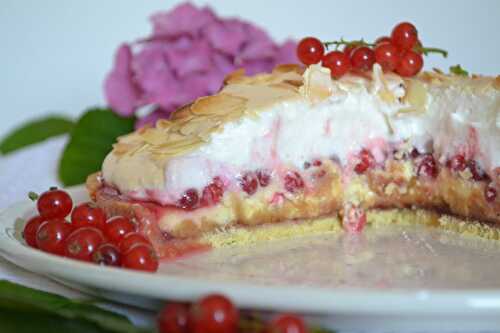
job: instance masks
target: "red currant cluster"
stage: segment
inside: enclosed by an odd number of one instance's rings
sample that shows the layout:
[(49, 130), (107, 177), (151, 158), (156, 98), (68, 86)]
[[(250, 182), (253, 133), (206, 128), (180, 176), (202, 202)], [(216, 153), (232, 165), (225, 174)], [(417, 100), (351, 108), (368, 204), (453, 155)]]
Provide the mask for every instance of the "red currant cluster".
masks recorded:
[(301, 317), (291, 314), (282, 314), (268, 322), (264, 322), (255, 316), (245, 316), (240, 314), (238, 310), (228, 298), (222, 295), (217, 294), (213, 294), (204, 297), (190, 305), (182, 303), (169, 303), (159, 313), (157, 322), (159, 333), (225, 333), (248, 332), (275, 333), (308, 333), (309, 330)]
[[(423, 66), (423, 56), (432, 53), (440, 53), (446, 57), (448, 52), (435, 48), (424, 48), (419, 39), (417, 30), (413, 24), (406, 22), (402, 22), (395, 26), (390, 37), (386, 36), (378, 38), (374, 43), (368, 43), (362, 40), (352, 41), (347, 41), (343, 40), (322, 43), (319, 39), (312, 37), (305, 38), (300, 41), (297, 48), (297, 54), (300, 61), (306, 65), (316, 64), (321, 62), (322, 66), (330, 69), (332, 78), (338, 79), (351, 70), (360, 72), (372, 70), (374, 63), (378, 63), (385, 72), (395, 72), (404, 77), (410, 77), (419, 73)], [(325, 49), (331, 46), (335, 46), (336, 50), (329, 52), (325, 54)], [(339, 46), (343, 46), (343, 51), (338, 50)]]
[[(158, 259), (152, 245), (143, 235), (138, 232), (136, 224), (126, 217), (120, 216), (115, 216), (108, 219), (104, 211), (91, 202), (83, 203), (73, 208), (73, 200), (67, 192), (54, 188), (52, 188), (39, 196), (31, 192), (30, 198), (37, 199), (37, 207), (39, 215), (30, 218), (23, 229), (23, 237), (28, 245), (49, 253), (87, 262), (92, 262), (101, 265), (120, 267), (153, 272), (157, 270), (159, 264)], [(71, 212), (70, 221), (65, 219)]]

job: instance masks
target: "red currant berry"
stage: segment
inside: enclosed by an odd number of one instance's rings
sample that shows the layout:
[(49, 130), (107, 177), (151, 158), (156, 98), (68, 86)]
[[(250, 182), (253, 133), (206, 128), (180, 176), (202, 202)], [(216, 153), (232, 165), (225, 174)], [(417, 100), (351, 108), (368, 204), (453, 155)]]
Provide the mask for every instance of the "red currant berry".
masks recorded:
[(246, 173), (242, 175), (239, 181), (240, 186), (244, 192), (245, 192), (249, 195), (250, 195), (254, 194), (257, 190), (258, 184), (258, 180), (256, 175), (252, 172), (246, 172)]
[(390, 37), (386, 36), (381, 36), (383, 37), (380, 37), (376, 39), (374, 45), (375, 43), (375, 47), (376, 47), (381, 44), (386, 43), (392, 43), (392, 41)]
[(65, 256), (75, 259), (88, 262), (92, 261), (92, 255), (97, 248), (104, 242), (104, 237), (102, 233), (99, 229), (92, 227), (84, 227), (75, 230), (69, 235), (65, 242)]
[(300, 41), (297, 47), (297, 55), (299, 59), (302, 63), (306, 65), (310, 65), (315, 64), (319, 62), (323, 56), (324, 52), (324, 46), (320, 40), (316, 38), (312, 37), (306, 37)]
[(416, 44), (418, 40), (418, 34), (417, 30), (414, 25), (408, 22), (402, 22), (394, 27), (391, 34), (391, 38), (394, 44), (404, 50), (409, 50), (413, 48)]
[(24, 225), (23, 234), (22, 232), (23, 237), (26, 242), (30, 247), (37, 248), (36, 239), (36, 237), (37, 231), (39, 227), (45, 220), (43, 217), (39, 216), (34, 216), (28, 220), (25, 226)]
[(189, 210), (194, 209), (197, 205), (199, 201), (199, 197), (198, 193), (196, 189), (187, 189), (182, 196), (178, 201), (178, 206), (182, 208), (183, 209)]
[(123, 254), (122, 261), (122, 266), (126, 268), (137, 270), (152, 272), (156, 272), (159, 266), (159, 262), (155, 252), (152, 246), (144, 244), (136, 244)]
[(282, 314), (277, 317), (268, 324), (266, 331), (266, 333), (307, 333), (308, 330), (302, 318), (296, 315), (292, 314)]
[(132, 232), (127, 234), (126, 234), (120, 242), (119, 245), (119, 249), (121, 253), (125, 253), (133, 246), (137, 244), (142, 244), (151, 245), (150, 241), (147, 239), (141, 234), (137, 232)]
[(46, 252), (58, 255), (63, 255), (65, 247), (65, 241), (72, 231), (72, 226), (63, 219), (53, 219), (42, 223), (39, 227), (36, 236), (36, 244), (39, 249)]
[(82, 203), (74, 208), (71, 217), (71, 222), (74, 228), (89, 227), (95, 227), (102, 230), (106, 221), (106, 215), (104, 211), (93, 203)]
[(214, 294), (202, 298), (191, 307), (189, 314), (189, 327), (191, 333), (236, 333), (237, 331), (239, 318), (239, 312), (230, 300), (222, 295)]
[(359, 42), (354, 42), (352, 43), (346, 44), (342, 51), (350, 60), (353, 51), (358, 47), (360, 46)]
[(118, 248), (114, 245), (110, 243), (104, 243), (99, 246), (95, 251), (92, 256), (92, 261), (99, 265), (110, 266), (121, 267), (121, 254)]
[(41, 194), (37, 202), (37, 207), (39, 212), (41, 216), (47, 219), (58, 218), (65, 218), (71, 211), (73, 204), (72, 200), (68, 193), (64, 191), (56, 189), (52, 189)]
[(365, 46), (362, 46), (357, 48), (352, 52), (351, 57), (351, 64), (353, 68), (357, 70), (366, 71), (371, 70), (375, 61), (375, 56), (373, 50)]
[(136, 231), (136, 225), (132, 222), (127, 217), (121, 216), (116, 216), (107, 220), (103, 228), (104, 234), (111, 242), (115, 244), (119, 244), (119, 243), (126, 234)]
[(395, 72), (404, 77), (410, 77), (415, 75), (420, 72), (423, 66), (423, 60), (422, 55), (410, 50), (404, 52), (398, 65)]
[(285, 189), (289, 192), (294, 193), (302, 189), (305, 185), (303, 180), (301, 176), (298, 172), (293, 171), (289, 171), (285, 176), (284, 181), (284, 185)]
[(260, 186), (262, 187), (266, 187), (268, 186), (270, 182), (271, 176), (268, 171), (264, 170), (260, 170), (258, 171), (257, 172), (257, 178)]
[(399, 51), (397, 47), (390, 43), (382, 43), (377, 45), (374, 51), (375, 53), (375, 61), (381, 66), (383, 70), (387, 72), (395, 70), (400, 60)]
[(200, 202), (202, 206), (207, 206), (214, 205), (220, 202), (223, 196), (224, 192), (224, 185), (222, 181), (219, 177), (215, 177), (212, 182), (203, 189), (202, 196)]
[(497, 196), (497, 191), (494, 187), (490, 186), (486, 186), (484, 190), (484, 193), (486, 201), (490, 203), (494, 202)]
[(322, 65), (330, 70), (332, 78), (338, 79), (348, 72), (350, 70), (351, 64), (349, 59), (344, 52), (337, 51), (333, 51), (328, 53), (323, 57), (322, 61)]
[(180, 303), (169, 303), (160, 311), (157, 320), (157, 324), (159, 333), (188, 333), (188, 317), (189, 309), (187, 305)]
[(359, 158), (359, 162), (355, 165), (354, 170), (357, 174), (362, 174), (371, 167), (375, 165), (375, 160), (371, 152), (365, 149), (360, 150)]
[(421, 157), (417, 167), (417, 175), (420, 176), (425, 176), (431, 178), (436, 178), (438, 174), (438, 167), (436, 162), (434, 158), (431, 154), (425, 154), (421, 156)]
[(459, 172), (464, 170), (467, 166), (465, 157), (461, 154), (458, 154), (454, 156), (449, 160), (448, 160), (446, 164), (448, 168), (455, 172)]

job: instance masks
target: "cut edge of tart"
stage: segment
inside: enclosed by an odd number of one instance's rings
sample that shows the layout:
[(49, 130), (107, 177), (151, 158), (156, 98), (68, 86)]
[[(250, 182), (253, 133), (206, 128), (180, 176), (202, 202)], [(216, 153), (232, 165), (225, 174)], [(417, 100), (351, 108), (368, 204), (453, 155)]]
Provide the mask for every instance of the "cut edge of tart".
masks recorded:
[[(331, 232), (343, 229), (359, 233), (373, 218), (364, 211), (374, 209), (388, 220), (418, 216), (423, 220), (435, 221), (432, 211), (493, 224), (500, 224), (500, 201), (497, 196), (500, 180), (500, 77), (446, 75), (439, 72), (425, 72), (413, 78), (403, 78), (393, 73), (384, 73), (377, 64), (370, 73), (348, 74), (337, 80), (332, 80), (328, 69), (313, 64), (305, 70), (297, 65), (278, 66), (272, 73), (247, 77), (240, 71), (229, 76), (223, 89), (216, 95), (202, 98), (176, 111), (170, 120), (159, 120), (155, 127), (144, 128), (120, 138), (104, 162), (102, 173), (89, 177), (88, 186), (91, 197), (111, 215), (127, 215), (139, 221), (143, 232), (153, 241), (161, 257), (176, 257), (186, 253), (221, 245), (246, 244), (261, 240)], [(398, 215), (393, 208), (403, 209), (408, 214)], [(430, 210), (427, 216), (416, 208)], [(341, 220), (327, 217), (340, 215)]]

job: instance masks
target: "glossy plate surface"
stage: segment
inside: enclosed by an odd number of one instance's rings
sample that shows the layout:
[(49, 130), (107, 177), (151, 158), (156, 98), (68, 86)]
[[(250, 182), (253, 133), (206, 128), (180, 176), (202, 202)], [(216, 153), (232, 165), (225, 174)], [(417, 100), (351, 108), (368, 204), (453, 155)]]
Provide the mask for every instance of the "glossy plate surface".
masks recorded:
[[(410, 226), (369, 227), (363, 234), (355, 237), (342, 234), (263, 243), (252, 247), (219, 249), (178, 261), (162, 263), (159, 272), (152, 274), (97, 266), (50, 255), (27, 247), (22, 240), (21, 233), (24, 219), (34, 214), (35, 205), (27, 200), (10, 207), (0, 214), (0, 254), (10, 261), (24, 268), (53, 278), (77, 288), (122, 302), (148, 307), (156, 306), (164, 299), (191, 300), (215, 291), (227, 294), (241, 307), (281, 311), (294, 311), (307, 314), (314, 320), (324, 325), (347, 329), (359, 329), (370, 328), (371, 333), (389, 328), (407, 331), (434, 329), (445, 331), (480, 329), (486, 330), (500, 327), (500, 242), (465, 236), (428, 227)], [(79, 186), (70, 190), (75, 202), (88, 201), (85, 189)]]

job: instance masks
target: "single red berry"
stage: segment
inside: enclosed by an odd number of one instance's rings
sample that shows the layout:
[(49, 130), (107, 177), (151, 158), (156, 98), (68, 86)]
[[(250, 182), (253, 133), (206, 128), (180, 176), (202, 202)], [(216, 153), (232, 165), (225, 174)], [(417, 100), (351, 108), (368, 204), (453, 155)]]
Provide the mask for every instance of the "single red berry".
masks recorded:
[(187, 305), (180, 303), (169, 303), (159, 312), (157, 320), (157, 324), (159, 333), (188, 333), (188, 317), (189, 309)]
[(491, 203), (494, 202), (497, 196), (497, 191), (494, 187), (490, 186), (486, 186), (484, 192), (485, 197), (486, 201)]
[(396, 73), (404, 77), (411, 77), (419, 73), (423, 66), (423, 60), (422, 55), (410, 50), (408, 50), (402, 54), (401, 59), (398, 64), (396, 68)]
[(467, 166), (466, 160), (464, 156), (461, 154), (457, 154), (452, 157), (452, 158), (448, 160), (446, 164), (448, 168), (455, 172), (459, 172), (464, 170)]
[(343, 49), (342, 51), (350, 60), (353, 51), (358, 47), (360, 46), (359, 42), (354, 42), (352, 43), (346, 44)]
[(106, 221), (103, 229), (105, 237), (114, 244), (118, 245), (119, 243), (126, 234), (136, 231), (136, 226), (129, 218), (122, 216), (114, 216)]
[(381, 66), (383, 70), (387, 72), (395, 70), (398, 65), (400, 60), (399, 51), (397, 47), (390, 43), (379, 43), (374, 50), (375, 54), (375, 61)]
[(359, 158), (359, 162), (354, 166), (354, 170), (357, 174), (361, 174), (363, 173), (371, 167), (375, 165), (375, 160), (371, 152), (365, 149), (360, 150)]
[(408, 22), (402, 22), (394, 27), (391, 34), (391, 38), (394, 44), (404, 50), (409, 50), (413, 48), (416, 44), (418, 40), (418, 33), (416, 27), (412, 24)]
[(224, 192), (224, 185), (222, 181), (219, 177), (215, 177), (211, 183), (204, 188), (202, 192), (202, 196), (199, 203), (203, 206), (210, 206), (219, 203), (223, 196)]
[(152, 246), (144, 244), (136, 244), (123, 254), (122, 261), (122, 266), (126, 268), (151, 272), (156, 272), (159, 266), (159, 262), (155, 252)]
[(37, 201), (37, 207), (39, 212), (41, 216), (47, 219), (60, 218), (65, 218), (71, 211), (73, 204), (72, 200), (68, 193), (62, 190), (56, 189), (52, 189), (41, 194)]
[(301, 176), (298, 172), (294, 171), (289, 171), (285, 176), (284, 181), (284, 185), (285, 189), (289, 192), (294, 193), (302, 189), (305, 185), (303, 180)]
[(357, 48), (352, 52), (351, 57), (351, 64), (353, 68), (357, 70), (366, 71), (371, 70), (375, 61), (375, 56), (373, 50), (365, 46), (362, 46)]
[(36, 239), (37, 231), (39, 227), (45, 220), (43, 217), (39, 216), (34, 216), (28, 220), (25, 226), (24, 225), (23, 234), (22, 232), (23, 237), (26, 242), (30, 247), (37, 248)]
[(178, 201), (178, 206), (182, 208), (183, 209), (189, 210), (193, 209), (198, 205), (199, 199), (198, 191), (195, 189), (187, 189)]
[(222, 295), (214, 294), (202, 298), (191, 307), (189, 314), (189, 331), (192, 333), (236, 333), (238, 328), (239, 314), (238, 310), (228, 298)]
[(271, 176), (267, 170), (258, 170), (257, 173), (257, 178), (260, 186), (262, 187), (266, 187), (269, 185), (271, 178)]
[(420, 176), (424, 176), (432, 178), (436, 178), (438, 174), (438, 167), (436, 162), (434, 158), (431, 154), (425, 154), (420, 157), (417, 168), (417, 175)]
[(99, 246), (95, 251), (92, 256), (92, 261), (99, 265), (119, 267), (121, 266), (121, 257), (122, 255), (119, 250), (116, 246), (110, 243), (104, 243)]
[(281, 314), (269, 323), (266, 329), (266, 333), (307, 333), (308, 329), (305, 324), (304, 320), (300, 317), (296, 315), (292, 314)]
[(97, 206), (93, 203), (87, 202), (89, 203), (83, 203), (75, 207), (71, 215), (71, 222), (74, 228), (89, 227), (95, 227), (102, 230), (106, 221), (106, 215), (103, 209)]
[(386, 43), (392, 43), (392, 39), (390, 37), (386, 36), (381, 36), (383, 37), (380, 37), (376, 39), (374, 45), (375, 43), (375, 47), (376, 47), (381, 44)]
[(258, 184), (258, 180), (256, 174), (252, 172), (246, 172), (246, 173), (242, 175), (239, 181), (240, 186), (244, 192), (245, 192), (249, 195), (250, 195), (254, 194), (257, 190)]
[(322, 66), (330, 69), (331, 77), (337, 79), (341, 77), (349, 71), (351, 67), (350, 59), (344, 52), (338, 51), (333, 51), (326, 54), (322, 59)]
[(65, 241), (65, 256), (74, 259), (88, 262), (92, 261), (92, 256), (94, 252), (104, 241), (104, 237), (101, 231), (94, 227), (84, 227), (75, 230), (69, 235)]
[(125, 253), (133, 246), (137, 244), (142, 244), (151, 245), (150, 241), (147, 238), (141, 234), (137, 232), (132, 232), (127, 234), (122, 238), (122, 239), (119, 244), (119, 249), (121, 253)]
[(52, 219), (42, 223), (39, 227), (36, 236), (36, 244), (39, 249), (45, 252), (60, 255), (64, 254), (65, 245), (65, 241), (72, 231), (73, 230), (70, 224), (63, 219)]
[(470, 160), (467, 162), (467, 166), (472, 174), (472, 178), (476, 181), (481, 181), (488, 180), (489, 177), (481, 167), (475, 160)]
[(306, 37), (300, 41), (297, 47), (297, 55), (299, 59), (302, 63), (306, 65), (310, 65), (318, 63), (322, 59), (324, 52), (324, 46), (322, 42), (318, 39), (313, 37)]

